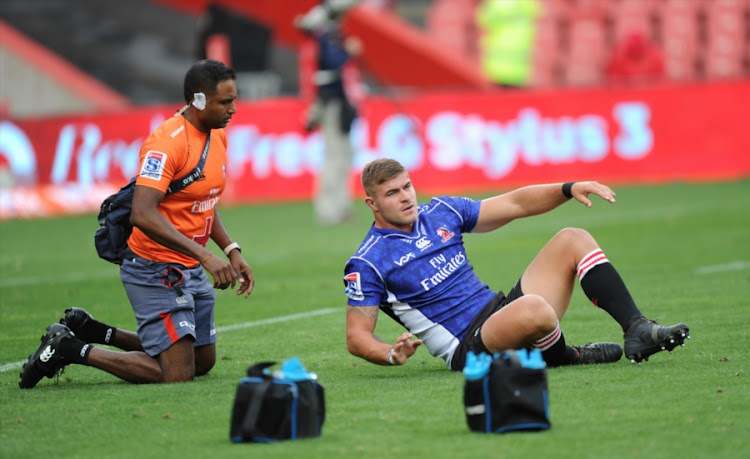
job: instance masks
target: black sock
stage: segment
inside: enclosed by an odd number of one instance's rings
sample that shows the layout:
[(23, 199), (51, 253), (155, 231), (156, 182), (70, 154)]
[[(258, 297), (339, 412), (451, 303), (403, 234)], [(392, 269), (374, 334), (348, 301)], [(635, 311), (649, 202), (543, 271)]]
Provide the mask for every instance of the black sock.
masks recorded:
[(535, 342), (534, 346), (542, 350), (542, 357), (549, 367), (553, 367), (570, 364), (577, 358), (578, 354), (576, 350), (570, 346), (567, 347), (563, 333), (558, 328), (549, 335)]
[(610, 314), (620, 325), (624, 333), (634, 321), (642, 316), (618, 272), (599, 250), (600, 262), (588, 268), (584, 264), (588, 256), (579, 264), (578, 273), (583, 291), (593, 304)]
[(562, 340), (546, 351), (542, 352), (543, 358), (549, 367), (554, 367), (571, 364), (578, 358), (578, 353), (575, 348), (567, 345)]
[(60, 351), (66, 361), (70, 363), (85, 364), (87, 363), (89, 353), (93, 347), (82, 340), (72, 336), (70, 339), (62, 339), (60, 342)]
[(82, 340), (88, 343), (108, 344), (113, 343), (116, 332), (116, 328), (115, 328), (93, 319), (90, 319), (85, 322), (85, 325), (75, 332), (76, 336)]

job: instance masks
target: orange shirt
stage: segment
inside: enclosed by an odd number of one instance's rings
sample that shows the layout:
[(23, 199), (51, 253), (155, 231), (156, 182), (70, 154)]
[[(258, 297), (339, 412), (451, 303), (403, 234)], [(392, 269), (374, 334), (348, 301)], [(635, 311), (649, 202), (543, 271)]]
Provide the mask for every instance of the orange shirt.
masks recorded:
[[(215, 208), (226, 185), (226, 151), (227, 143), (226, 134), (223, 129), (211, 130), (210, 147), (202, 175), (199, 179), (177, 193), (166, 195), (157, 210), (180, 232), (203, 246), (210, 240)], [(182, 116), (174, 116), (163, 123), (146, 139), (140, 151), (140, 170), (135, 184), (166, 191), (171, 181), (185, 176), (197, 165), (204, 148), (207, 135), (199, 131)], [(195, 267), (199, 263), (195, 259), (156, 243), (137, 228), (134, 229), (127, 243), (133, 252), (147, 260), (181, 264), (188, 267)]]

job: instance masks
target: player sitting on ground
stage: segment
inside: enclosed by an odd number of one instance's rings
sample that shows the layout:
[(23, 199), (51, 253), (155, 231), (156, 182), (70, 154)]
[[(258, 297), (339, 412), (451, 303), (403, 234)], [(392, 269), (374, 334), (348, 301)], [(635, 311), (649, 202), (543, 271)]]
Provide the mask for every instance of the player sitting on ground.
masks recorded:
[[(616, 343), (599, 343), (582, 346), (568, 346), (558, 324), (568, 308), (576, 277), (591, 302), (611, 315), (623, 327), (626, 358), (638, 363), (664, 348), (670, 351), (690, 337), (686, 324), (664, 327), (642, 315), (621, 278), (593, 237), (584, 229), (566, 228), (558, 232), (539, 252), (506, 296), (502, 291), (496, 294), (474, 274), (463, 244), (464, 234), (492, 231), (516, 219), (545, 213), (574, 198), (588, 207), (592, 205), (587, 195), (593, 194), (613, 204), (616, 196), (609, 187), (593, 181), (528, 186), (484, 200), (443, 196), (419, 207), (409, 174), (399, 162), (389, 159), (378, 159), (366, 165), (362, 173), (365, 201), (372, 211), (375, 221), (358, 250), (346, 263), (344, 281), (348, 298), (346, 337), (349, 352), (370, 362), (382, 365), (403, 365), (423, 342), (432, 355), (444, 359), (450, 370), (463, 370), (467, 352), (490, 352), (533, 347), (539, 348), (549, 366), (616, 362), (622, 357), (622, 347)], [(392, 344), (384, 343), (373, 334), (380, 309), (408, 329)]]

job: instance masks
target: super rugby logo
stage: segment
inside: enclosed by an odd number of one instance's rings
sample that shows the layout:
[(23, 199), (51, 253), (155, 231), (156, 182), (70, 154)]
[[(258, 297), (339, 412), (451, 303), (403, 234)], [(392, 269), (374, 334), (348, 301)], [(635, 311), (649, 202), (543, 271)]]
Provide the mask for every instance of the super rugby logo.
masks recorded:
[(139, 175), (148, 178), (153, 179), (157, 181), (161, 179), (165, 164), (168, 156), (165, 153), (151, 150), (146, 153)]
[(360, 301), (364, 299), (364, 296), (361, 288), (360, 275), (359, 271), (352, 273), (346, 274), (344, 278), (345, 290), (346, 296), (355, 301)]
[(446, 242), (453, 237), (455, 233), (453, 232), (449, 232), (445, 227), (441, 227), (436, 230), (437, 234), (441, 237), (441, 242), (444, 243)]

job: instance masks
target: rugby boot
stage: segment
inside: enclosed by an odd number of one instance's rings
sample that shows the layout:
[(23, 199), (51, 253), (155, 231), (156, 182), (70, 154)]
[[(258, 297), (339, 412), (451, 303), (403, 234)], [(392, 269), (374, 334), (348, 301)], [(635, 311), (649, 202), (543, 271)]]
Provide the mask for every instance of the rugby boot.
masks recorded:
[(633, 363), (640, 363), (656, 353), (665, 350), (672, 352), (675, 347), (685, 345), (684, 340), (690, 338), (689, 332), (689, 328), (686, 324), (682, 323), (667, 327), (661, 326), (657, 322), (643, 317), (630, 326), (624, 335), (625, 349), (625, 356)]
[(72, 307), (65, 310), (65, 316), (60, 319), (59, 323), (65, 325), (79, 338), (88, 343), (92, 341), (88, 339), (88, 335), (85, 330), (88, 325), (94, 321), (93, 316), (84, 309), (76, 307)]
[(618, 343), (604, 342), (599, 343), (589, 343), (583, 346), (572, 346), (576, 351), (578, 355), (572, 364), (575, 365), (610, 363), (620, 360), (623, 353), (622, 347)]
[(47, 334), (41, 337), (41, 344), (35, 353), (29, 356), (28, 360), (23, 366), (20, 376), (19, 387), (22, 389), (29, 389), (35, 387), (38, 382), (45, 376), (51, 378), (62, 373), (62, 371), (67, 364), (60, 350), (60, 342), (65, 339), (70, 339), (75, 336), (68, 327), (62, 324), (53, 324), (47, 327)]

